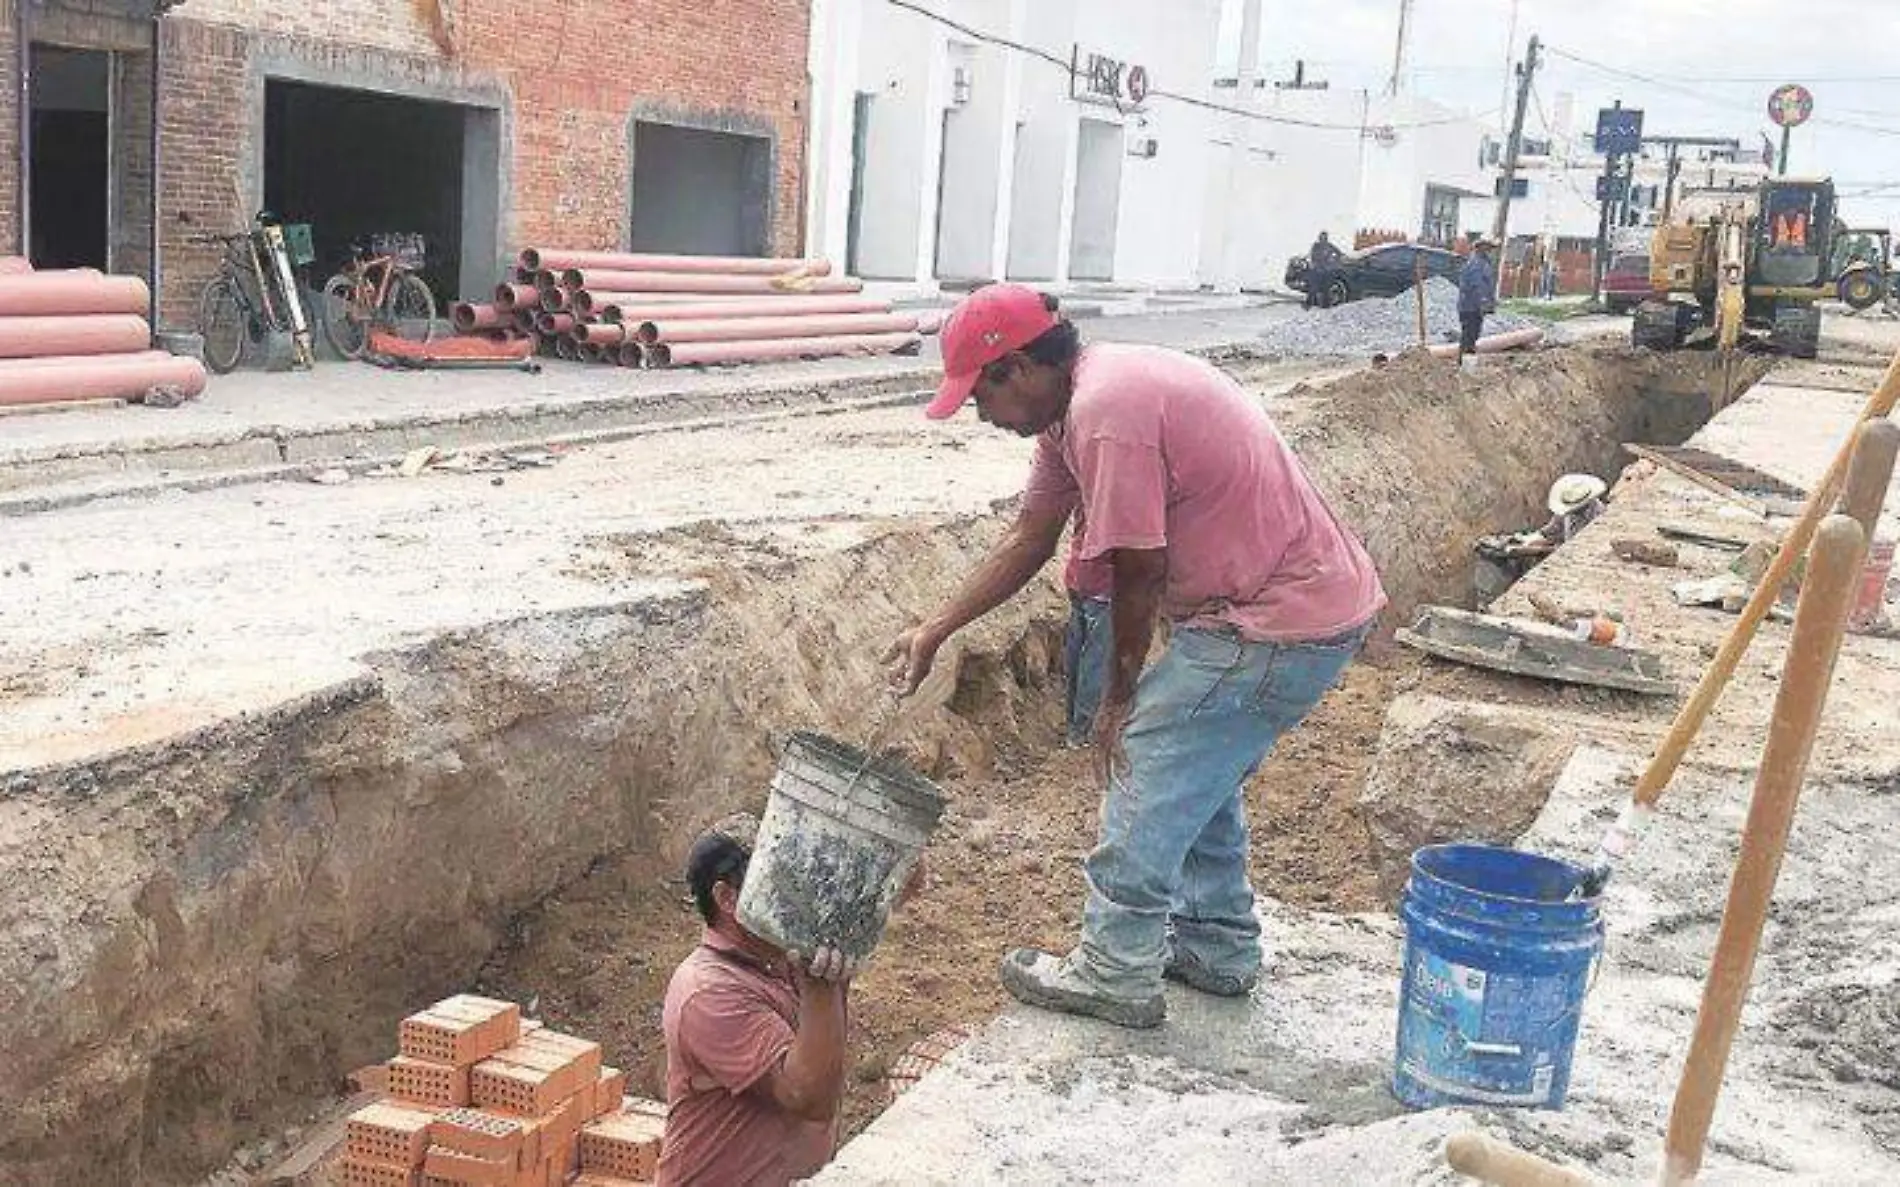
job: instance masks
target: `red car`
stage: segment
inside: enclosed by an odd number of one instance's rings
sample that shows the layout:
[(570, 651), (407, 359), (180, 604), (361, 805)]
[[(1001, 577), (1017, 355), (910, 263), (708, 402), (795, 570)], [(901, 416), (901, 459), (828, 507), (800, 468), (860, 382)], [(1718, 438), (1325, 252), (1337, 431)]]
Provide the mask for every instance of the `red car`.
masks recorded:
[(1650, 275), (1650, 260), (1647, 254), (1619, 254), (1612, 257), (1603, 277), (1603, 302), (1608, 311), (1617, 314), (1628, 313), (1644, 301), (1661, 295), (1652, 286)]

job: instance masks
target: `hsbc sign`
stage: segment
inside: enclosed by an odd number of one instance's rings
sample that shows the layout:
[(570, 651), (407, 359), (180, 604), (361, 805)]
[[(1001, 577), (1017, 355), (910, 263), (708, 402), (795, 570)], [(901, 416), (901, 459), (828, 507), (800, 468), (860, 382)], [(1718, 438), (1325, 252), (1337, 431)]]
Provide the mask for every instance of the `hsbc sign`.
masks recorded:
[(1140, 110), (1151, 92), (1151, 80), (1146, 67), (1095, 53), (1085, 53), (1077, 45), (1072, 56), (1072, 97), (1078, 101), (1117, 107), (1124, 110)]

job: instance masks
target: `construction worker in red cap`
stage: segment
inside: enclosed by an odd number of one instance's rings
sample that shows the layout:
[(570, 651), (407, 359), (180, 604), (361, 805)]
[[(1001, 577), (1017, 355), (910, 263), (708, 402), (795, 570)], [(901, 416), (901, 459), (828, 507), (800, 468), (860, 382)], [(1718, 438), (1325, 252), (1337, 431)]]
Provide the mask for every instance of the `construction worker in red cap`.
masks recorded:
[[(1163, 348), (1083, 343), (1054, 300), (1020, 285), (998, 284), (975, 291), (951, 315), (941, 331), (946, 376), (926, 415), (945, 419), (973, 400), (982, 421), (1037, 441), (1022, 505), (1009, 532), (949, 602), (892, 646), (893, 681), (914, 692), (946, 639), (1019, 592), (1054, 554), (1065, 525), (1078, 511), (1082, 534), (1073, 559), (1108, 567), (1112, 652), (1092, 737), (1105, 790), (1100, 841), (1086, 862), (1089, 891), (1080, 941), (1066, 956), (1023, 948), (1006, 955), (1000, 972), (1005, 987), (1022, 1002), (1135, 1027), (1158, 1026), (1164, 1019), (1163, 977), (1221, 996), (1245, 996), (1258, 981), (1262, 949), (1250, 882), (1242, 790), (1278, 737), (1302, 721), (1359, 650), (1386, 599), (1367, 551), (1331, 511), (1255, 397), (1203, 360)], [(1152, 667), (1146, 664), (1158, 618), (1171, 624), (1167, 647)]]

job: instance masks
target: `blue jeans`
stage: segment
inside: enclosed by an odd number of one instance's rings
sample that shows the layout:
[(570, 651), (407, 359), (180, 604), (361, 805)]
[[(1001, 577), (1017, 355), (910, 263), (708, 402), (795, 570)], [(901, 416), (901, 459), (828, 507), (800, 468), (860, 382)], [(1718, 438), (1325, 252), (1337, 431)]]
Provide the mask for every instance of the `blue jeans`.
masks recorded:
[(1100, 843), (1084, 866), (1090, 887), (1080, 944), (1070, 958), (1077, 971), (1107, 993), (1142, 998), (1156, 993), (1172, 949), (1217, 974), (1247, 976), (1261, 964), (1260, 931), (1247, 871), (1249, 849), (1242, 790), (1281, 735), (1299, 724), (1337, 680), (1369, 634), (1368, 626), (1328, 640), (1300, 643), (1250, 643), (1225, 632), (1176, 628), (1162, 658), (1141, 677), (1123, 741), (1128, 765), (1112, 777), (1103, 802)]
[(1091, 737), (1095, 715), (1102, 697), (1113, 650), (1113, 633), (1110, 602), (1071, 593), (1071, 613), (1065, 638), (1065, 668), (1067, 679), (1066, 713), (1068, 741), (1071, 746), (1085, 745)]

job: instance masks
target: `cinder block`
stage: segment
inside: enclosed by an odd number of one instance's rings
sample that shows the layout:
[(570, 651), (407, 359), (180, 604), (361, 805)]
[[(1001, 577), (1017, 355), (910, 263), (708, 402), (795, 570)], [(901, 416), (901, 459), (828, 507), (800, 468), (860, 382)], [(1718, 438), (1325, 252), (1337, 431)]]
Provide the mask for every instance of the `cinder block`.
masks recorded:
[(400, 1055), (388, 1061), (389, 1093), (396, 1101), (443, 1109), (465, 1106), (470, 1103), (470, 1069)]
[(412, 1168), (420, 1166), (428, 1145), (433, 1116), (429, 1113), (392, 1104), (377, 1103), (368, 1106), (351, 1115), (346, 1126), (348, 1156), (365, 1162), (391, 1164)]
[(603, 1173), (637, 1181), (650, 1180), (656, 1172), (664, 1129), (663, 1122), (649, 1116), (620, 1113), (596, 1119), (582, 1128), (580, 1138), (581, 1168), (586, 1171)]
[(527, 1144), (527, 1127), (522, 1120), (469, 1108), (459, 1108), (436, 1116), (428, 1133), (428, 1142), (453, 1151), (495, 1161), (507, 1162), (518, 1167), (523, 1165), (522, 1155)]
[(345, 1158), (340, 1165), (342, 1187), (419, 1187), (420, 1175), (414, 1168), (388, 1163), (361, 1159), (351, 1156)]
[(427, 1150), (423, 1167), (423, 1173), (458, 1184), (466, 1184), (472, 1187), (520, 1187), (520, 1179), (515, 1163), (485, 1159), (433, 1145)]
[(593, 1102), (589, 1114), (596, 1117), (620, 1111), (627, 1083), (627, 1075), (623, 1070), (611, 1067), (603, 1067), (593, 1087)]

